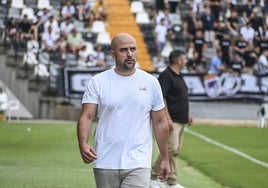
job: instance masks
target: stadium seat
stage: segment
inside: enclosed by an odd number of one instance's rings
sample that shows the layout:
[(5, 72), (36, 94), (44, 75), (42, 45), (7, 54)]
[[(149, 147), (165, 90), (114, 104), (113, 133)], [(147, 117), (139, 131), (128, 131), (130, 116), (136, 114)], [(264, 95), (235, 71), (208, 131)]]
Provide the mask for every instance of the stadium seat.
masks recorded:
[(111, 40), (110, 35), (108, 32), (101, 32), (99, 33), (98, 33), (96, 41), (97, 44), (104, 45), (110, 45)]
[(40, 9), (38, 10), (45, 8), (49, 9), (50, 11), (52, 8), (52, 7), (50, 3), (50, 0), (38, 0), (37, 3), (37, 9)]
[(24, 0), (24, 2), (27, 7), (32, 7), (30, 8), (36, 9), (37, 7), (37, 0)]
[(21, 12), (21, 18), (23, 18), (23, 15), (27, 15), (28, 16), (28, 20), (32, 22), (36, 20), (36, 15), (35, 17), (34, 9), (30, 7), (24, 7)]
[(163, 50), (162, 50), (161, 54), (164, 58), (168, 58), (170, 53), (173, 49), (172, 45), (168, 42), (166, 42), (166, 43)]
[(25, 7), (24, 1), (22, 0), (12, 0), (11, 2), (11, 6), (12, 8), (16, 8), (21, 9)]
[(268, 121), (268, 102), (264, 103), (260, 106), (260, 107), (258, 111), (258, 127), (263, 128), (265, 125), (266, 121)]
[(8, 18), (12, 18), (10, 17), (17, 19), (17, 20), (21, 20), (21, 18), (20, 9), (12, 7), (11, 6), (8, 10)]
[(9, 123), (11, 120), (11, 116), (13, 115), (12, 112), (14, 112), (16, 117), (17, 121), (19, 121), (19, 116), (20, 102), (17, 100), (10, 100), (8, 103), (8, 108), (7, 112), (8, 118)]
[(95, 20), (97, 21), (94, 21), (91, 29), (91, 32), (94, 33), (106, 32), (106, 27), (104, 22), (99, 20)]
[(136, 19), (137, 24), (150, 24), (151, 23), (148, 12), (142, 11), (143, 12), (138, 12), (136, 15), (135, 19)]
[(143, 3), (140, 1), (131, 1), (130, 7), (130, 11), (134, 14), (138, 13), (139, 12), (144, 12), (145, 11)]

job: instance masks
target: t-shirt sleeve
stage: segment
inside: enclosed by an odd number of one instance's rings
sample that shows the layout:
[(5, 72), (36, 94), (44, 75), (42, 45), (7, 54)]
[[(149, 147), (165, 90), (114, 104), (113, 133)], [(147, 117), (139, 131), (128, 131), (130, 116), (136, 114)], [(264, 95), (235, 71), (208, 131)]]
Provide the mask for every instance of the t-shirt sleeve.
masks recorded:
[(153, 111), (157, 111), (163, 109), (165, 106), (163, 99), (163, 96), (161, 88), (159, 83), (157, 79), (155, 77), (154, 81), (153, 98), (153, 105), (152, 109)]
[(82, 100), (82, 104), (87, 103), (99, 104), (98, 103), (99, 99), (98, 95), (99, 97), (98, 93), (95, 80), (93, 79), (94, 78), (90, 79), (87, 87), (84, 93)]

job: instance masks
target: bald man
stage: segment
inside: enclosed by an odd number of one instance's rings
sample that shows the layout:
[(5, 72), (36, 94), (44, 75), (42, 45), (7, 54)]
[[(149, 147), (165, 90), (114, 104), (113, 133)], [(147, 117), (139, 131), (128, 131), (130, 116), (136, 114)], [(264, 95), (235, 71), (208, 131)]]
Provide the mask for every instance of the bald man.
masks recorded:
[[(111, 40), (111, 49), (110, 54), (115, 61), (115, 68), (100, 73), (94, 76), (90, 79), (82, 100), (82, 109), (81, 114), (77, 123), (77, 132), (80, 151), (82, 158), (86, 164), (93, 162), (94, 175), (97, 188), (149, 188), (151, 167), (152, 149), (152, 130), (154, 130), (155, 137), (158, 145), (161, 157), (161, 169), (158, 175), (159, 180), (165, 181), (169, 175), (168, 144), (168, 123), (165, 115), (163, 98), (161, 88), (157, 79), (151, 75), (135, 67), (137, 59), (137, 50), (135, 38), (125, 33), (119, 33)], [(95, 116), (97, 117), (97, 124), (94, 136), (94, 147), (88, 144)]]

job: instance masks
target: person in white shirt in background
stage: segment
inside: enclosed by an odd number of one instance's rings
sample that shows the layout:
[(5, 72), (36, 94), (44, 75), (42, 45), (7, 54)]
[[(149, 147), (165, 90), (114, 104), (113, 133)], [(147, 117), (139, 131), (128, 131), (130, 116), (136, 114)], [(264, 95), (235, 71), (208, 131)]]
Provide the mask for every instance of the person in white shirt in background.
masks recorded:
[(255, 36), (255, 32), (253, 28), (252, 27), (250, 22), (247, 22), (246, 25), (245, 25), (240, 28), (240, 34), (249, 42), (251, 43), (249, 44), (253, 44), (253, 41)]
[(258, 74), (261, 76), (267, 75), (268, 73), (268, 49), (264, 49), (258, 59)]
[(157, 52), (158, 62), (161, 62), (162, 60), (162, 54), (161, 54), (163, 50), (166, 43), (167, 29), (167, 28), (164, 24), (165, 20), (166, 19), (162, 18), (159, 24), (157, 24), (154, 30), (154, 32), (156, 40)]
[(52, 14), (50, 17), (49, 15), (49, 19), (44, 23), (44, 30), (45, 32), (48, 31), (48, 27), (51, 27), (52, 29), (52, 31), (54, 34), (59, 36), (60, 34), (60, 30), (58, 22), (54, 17)]
[(64, 21), (60, 23), (60, 30), (61, 34), (62, 34), (66, 36), (71, 33), (72, 29), (74, 28), (74, 24), (72, 22), (71, 17), (66, 17)]
[[(0, 115), (3, 119), (4, 121), (6, 118), (6, 112), (8, 109), (8, 97), (6, 92), (5, 91), (3, 86), (0, 86)], [(0, 120), (1, 122), (1, 118)]]
[(73, 18), (75, 16), (76, 12), (75, 6), (74, 6), (70, 0), (68, 0), (64, 3), (66, 4), (62, 7), (61, 14), (61, 16), (65, 19), (66, 17), (70, 17)]

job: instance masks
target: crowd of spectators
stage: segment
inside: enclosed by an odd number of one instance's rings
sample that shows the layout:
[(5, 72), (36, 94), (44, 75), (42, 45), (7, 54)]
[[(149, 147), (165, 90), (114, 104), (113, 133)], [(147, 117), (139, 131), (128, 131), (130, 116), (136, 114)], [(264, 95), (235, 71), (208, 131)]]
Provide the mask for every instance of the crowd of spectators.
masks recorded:
[[(267, 28), (268, 22), (268, 0), (245, 0), (241, 1), (233, 0), (199, 0), (187, 1), (183, 0), (177, 1), (170, 0), (168, 1), (157, 1), (153, 18), (155, 28), (156, 44), (158, 48), (158, 60), (161, 60), (161, 55), (165, 45), (170, 37), (170, 32), (176, 35), (174, 31), (174, 24), (172, 24), (172, 16), (179, 13), (181, 17), (181, 38), (185, 41), (182, 45), (187, 53), (189, 62), (186, 68), (185, 72), (191, 73), (212, 74), (220, 74), (224, 72), (231, 72), (236, 74), (247, 73), (258, 75), (267, 75), (268, 69), (267, 55), (268, 43), (268, 32)], [(176, 49), (176, 42), (172, 45)], [(167, 36), (163, 40), (163, 35)]]
[[(17, 8), (21, 14), (19, 17), (15, 18), (14, 16), (7, 13), (5, 23), (5, 43), (11, 45), (7, 46), (16, 53), (22, 51), (23, 55), (24, 63), (36, 66), (42, 63), (46, 66), (50, 63), (56, 63), (61, 66), (71, 66), (66, 63), (68, 60), (68, 56), (74, 58), (76, 63), (72, 64), (72, 66), (79, 67), (91, 67), (93, 66), (106, 67), (106, 56), (102, 50), (102, 46), (96, 43), (95, 38), (98, 33), (93, 34), (93, 39), (89, 39), (85, 37), (88, 32), (90, 32), (94, 21), (103, 21), (105, 24), (107, 20), (107, 6), (104, 0), (84, 0), (74, 1), (68, 0), (64, 1), (58, 0), (61, 5), (60, 10), (56, 10), (53, 6), (49, 6), (38, 9), (37, 7), (33, 8), (25, 2), (25, 7), (29, 7), (33, 9), (34, 15), (22, 14), (22, 8)], [(85, 51), (86, 57), (81, 58), (82, 51)], [(79, 28), (75, 23), (80, 23)], [(30, 15), (34, 19), (29, 19)], [(87, 48), (87, 46), (92, 46), (92, 48)], [(49, 74), (44, 74), (45, 76), (49, 76)]]
[[(222, 72), (243, 73), (247, 73), (261, 75), (266, 75), (268, 71), (268, 65), (266, 49), (268, 49), (268, 1), (266, 0), (195, 0), (191, 1), (185, 0), (159, 0), (157, 1), (152, 1), (151, 18), (154, 25), (153, 31), (157, 49), (157, 61), (163, 61), (163, 49), (168, 45), (174, 48), (178, 47), (183, 47), (187, 54), (189, 62), (186, 68), (185, 72), (207, 74), (221, 74)], [(46, 53), (50, 55), (62, 65), (66, 66), (89, 67), (95, 66), (102, 67), (106, 67), (106, 56), (101, 45), (96, 44), (96, 41), (87, 41), (84, 34), (90, 31), (95, 21), (102, 21), (107, 24), (108, 11), (108, 7), (105, 0), (82, 0), (74, 1), (68, 0), (64, 1), (58, 0), (61, 4), (60, 10), (55, 15), (55, 10), (50, 6), (40, 9), (34, 8), (34, 19), (29, 19), (29, 14), (21, 15), (20, 19), (11, 16), (7, 16), (5, 27), (6, 38), (10, 43), (16, 53), (20, 47), (25, 48), (25, 54), (24, 61), (33, 64), (40, 64), (39, 53)], [(77, 26), (77, 22), (83, 23), (86, 32), (81, 32)], [(72, 57), (72, 60), (76, 60), (76, 63), (68, 64), (68, 57)], [(181, 19), (180, 24), (173, 22), (178, 15)], [(177, 38), (185, 43), (178, 45)], [(178, 33), (175, 28), (179, 25), (181, 29)], [(33, 52), (32, 47), (35, 42), (34, 47), (38, 49)]]

